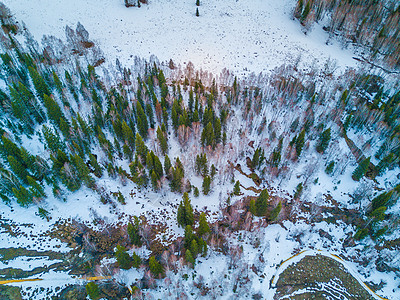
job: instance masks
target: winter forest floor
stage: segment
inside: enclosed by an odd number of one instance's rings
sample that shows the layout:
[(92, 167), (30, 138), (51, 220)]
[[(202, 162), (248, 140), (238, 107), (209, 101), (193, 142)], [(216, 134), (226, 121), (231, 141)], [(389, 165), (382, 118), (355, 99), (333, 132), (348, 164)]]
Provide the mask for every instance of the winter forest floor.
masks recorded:
[[(195, 1), (151, 0), (141, 6), (126, 8), (121, 0), (5, 0), (4, 4), (9, 7), (19, 26), (25, 26), (32, 35), (16, 34), (16, 40), (25, 46), (25, 38), (41, 49), (49, 46), (59, 59), (45, 67), (45, 60), (36, 62), (48, 73), (70, 71), (79, 94), (74, 100), (65, 80), (63, 92), (72, 104), (68, 106), (54, 88), (53, 93), (69, 121), (81, 114), (97, 135), (89, 141), (88, 152), (95, 154), (105, 172), (100, 176), (90, 174), (95, 180), (95, 188), (84, 185), (73, 192), (60, 183), (61, 196), (55, 194), (53, 185), (41, 180), (47, 197), (22, 208), (13, 197), (10, 203), (0, 203), (0, 299), (129, 299), (132, 294), (139, 299), (394, 299), (400, 294), (400, 246), (398, 189), (400, 181), (398, 163), (379, 176), (375, 171), (381, 160), (375, 155), (384, 143), (391, 151), (397, 147), (388, 126), (373, 127), (382, 117), (363, 119), (357, 114), (364, 106), (353, 99), (374, 99), (379, 89), (357, 77), (380, 76), (385, 79), (385, 94), (388, 99), (399, 89), (400, 80), (396, 73), (389, 74), (361, 62), (362, 51), (351, 46), (343, 48), (338, 40), (330, 38), (322, 28), (326, 20), (316, 23), (307, 35), (292, 14), (296, 0), (219, 0), (201, 1), (197, 18)], [(209, 251), (196, 257), (194, 265), (188, 262), (185, 228), (177, 225), (177, 212), (183, 193), (170, 191), (171, 175), (166, 172), (157, 182), (158, 188), (138, 185), (130, 166), (134, 159), (120, 150), (107, 157), (107, 147), (116, 148), (115, 143), (125, 146), (128, 142), (117, 140), (113, 131), (115, 112), (109, 113), (111, 99), (104, 107), (104, 139), (109, 142), (105, 148), (93, 123), (94, 107), (81, 87), (88, 63), (94, 66), (108, 93), (113, 86), (130, 104), (119, 112), (122, 119), (131, 113), (137, 119), (138, 89), (143, 88), (142, 96), (153, 114), (152, 104), (162, 98), (168, 107), (167, 117), (161, 116), (154, 103), (153, 127), (149, 129), (145, 145), (165, 162), (166, 155), (160, 149), (156, 128), (167, 124), (168, 152), (174, 170), (177, 157), (185, 168), (184, 180), (194, 212), (194, 232), (198, 230), (201, 211), (205, 214), (211, 230), (203, 236)], [(5, 137), (13, 137), (17, 144), (51, 164), (54, 160), (42, 134), (44, 124), (37, 124), (32, 133), (26, 134), (9, 125), (6, 113), (0, 118)], [(211, 107), (213, 123), (227, 111), (226, 121), (222, 125), (227, 140), (211, 147), (201, 142), (207, 108)], [(392, 202), (380, 224), (367, 215), (373, 198), (390, 191)], [(196, 156), (206, 152), (210, 171), (212, 164), (216, 169), (209, 194), (202, 192), (205, 177), (196, 170)], [(73, 47), (75, 35), (66, 34), (65, 26), (75, 29), (79, 21), (85, 28), (93, 45), (81, 51)], [(130, 256), (140, 256), (140, 267), (120, 268), (115, 255), (117, 245), (125, 246)], [(260, 217), (255, 217), (250, 207), (264, 189), (269, 193), (267, 213)], [(144, 80), (153, 66), (164, 72), (168, 95), (164, 97), (158, 74), (154, 75), (154, 97), (147, 94), (151, 80)], [(139, 216), (142, 245), (133, 247), (128, 237), (127, 225), (134, 222), (134, 216)], [(384, 238), (366, 237), (358, 241), (353, 235), (370, 226), (385, 227)], [(327, 128), (332, 128), (329, 147), (322, 154), (315, 151), (321, 132)], [(372, 161), (359, 181), (352, 180), (352, 173), (367, 156)], [(193, 90), (202, 114), (196, 123), (189, 103), (189, 90)], [(149, 271), (150, 260), (155, 257), (163, 264), (164, 272), (160, 279)], [(179, 129), (175, 129), (172, 108), (179, 97), (181, 106)], [(87, 282), (96, 282), (101, 296), (87, 296)], [(259, 165), (253, 165), (254, 155), (261, 148), (264, 158)], [(11, 84), (2, 78), (0, 88), (9, 94)], [(109, 94), (97, 87), (92, 87), (105, 102)], [(345, 115), (354, 114), (355, 121), (345, 128)], [(296, 146), (302, 133), (307, 135), (300, 151)], [(279, 204), (283, 206), (275, 218), (269, 216)], [(190, 126), (183, 125), (186, 111), (190, 116)], [(336, 163), (330, 174), (326, 170), (331, 160)], [(46, 209), (48, 216), (39, 215), (38, 207)], [(239, 182), (240, 192), (233, 193), (235, 182)], [(68, 143), (65, 152), (77, 153)], [(279, 160), (275, 165), (272, 158), (279, 152)], [(113, 165), (111, 171), (106, 171), (109, 159)], [(47, 120), (46, 125), (60, 131)], [(200, 189), (200, 195), (195, 195), (194, 187)], [(8, 51), (5, 41), (1, 52)], [(285, 261), (297, 254), (290, 264)], [(190, 82), (188, 88), (184, 80), (187, 76)], [(343, 96), (349, 90), (348, 102)], [(84, 71), (77, 69), (78, 61)]]

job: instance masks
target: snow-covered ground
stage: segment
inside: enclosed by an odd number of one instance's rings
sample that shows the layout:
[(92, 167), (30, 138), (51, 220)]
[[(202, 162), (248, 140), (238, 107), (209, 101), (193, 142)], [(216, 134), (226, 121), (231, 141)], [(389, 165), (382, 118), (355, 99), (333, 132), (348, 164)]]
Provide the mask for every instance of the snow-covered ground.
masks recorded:
[(342, 49), (336, 42), (326, 46), (328, 36), (319, 24), (305, 36), (298, 22), (292, 19), (292, 11), (296, 4), (296, 0), (203, 0), (199, 8), (200, 17), (195, 16), (196, 7), (195, 0), (149, 0), (149, 4), (141, 7), (125, 8), (123, 0), (34, 0), (7, 0), (6, 4), (19, 20), (23, 20), (38, 42), (43, 35), (53, 35), (65, 39), (65, 25), (75, 28), (78, 22), (82, 23), (89, 33), (91, 39), (97, 42), (112, 63), (117, 57), (124, 66), (132, 66), (136, 55), (147, 59), (154, 53), (162, 62), (171, 59), (176, 63), (184, 64), (190, 61), (199, 69), (211, 71), (217, 74), (224, 68), (234, 71), (238, 75), (271, 70), (286, 63), (293, 63), (300, 58), (308, 66), (314, 62), (320, 67), (324, 65), (328, 58), (335, 60), (341, 69), (356, 66), (352, 51)]
[[(219, 73), (224, 67), (232, 70), (238, 75), (245, 75), (251, 72), (267, 72), (286, 63), (295, 63), (299, 58), (304, 66), (310, 67), (315, 64), (321, 68), (329, 58), (335, 60), (340, 70), (357, 66), (351, 51), (342, 49), (337, 43), (326, 45), (327, 35), (319, 24), (306, 36), (297, 21), (292, 20), (291, 13), (296, 1), (292, 0), (204, 0), (199, 8), (200, 17), (195, 16), (195, 0), (151, 0), (140, 8), (125, 8), (122, 0), (8, 0), (4, 3), (9, 7), (19, 21), (23, 21), (38, 41), (45, 34), (63, 38), (66, 25), (75, 28), (78, 22), (82, 23), (88, 31), (91, 39), (95, 41), (105, 53), (109, 62), (113, 63), (117, 57), (124, 66), (133, 65), (135, 56), (147, 58), (154, 54), (163, 62), (172, 59), (176, 63), (184, 65), (191, 61), (196, 68)], [(69, 199), (66, 203), (51, 196), (42, 204), (54, 218), (48, 223), (35, 215), (36, 208), (26, 209), (13, 204), (13, 208), (0, 203), (1, 219), (11, 220), (21, 228), (26, 224), (35, 224), (34, 228), (27, 226), (26, 233), (37, 235), (47, 230), (59, 218), (76, 218), (84, 222), (90, 222), (97, 217), (103, 218), (110, 223), (119, 221), (123, 212), (138, 215), (147, 212), (160, 215), (165, 208), (171, 215), (175, 213), (174, 205), (180, 202), (180, 196), (169, 192), (158, 194), (146, 190), (139, 191), (131, 181), (125, 186), (106, 175), (97, 182), (111, 192), (121, 191), (125, 196), (127, 205), (118, 204), (115, 210), (100, 203), (96, 194), (85, 188), (65, 196)], [(249, 264), (257, 259), (262, 248), (266, 262), (263, 269), (264, 279), (257, 278), (252, 285), (253, 290), (262, 292), (265, 297), (272, 297), (274, 291), (269, 289), (269, 283), (279, 263), (288, 258), (300, 247), (325, 250), (339, 254), (342, 250), (341, 245), (344, 239), (353, 229), (343, 224), (337, 225), (322, 223), (312, 228), (309, 224), (287, 222), (285, 228), (273, 224), (262, 231), (264, 238), (258, 248), (252, 247), (249, 236), (237, 243), (243, 245), (243, 261)], [(345, 173), (330, 178), (321, 168), (310, 180), (318, 179), (308, 192), (307, 200), (322, 199), (321, 193), (329, 192), (341, 204), (349, 205), (349, 194), (355, 189), (354, 182), (349, 178), (356, 164), (352, 161)], [(54, 239), (42, 237), (43, 242), (29, 236), (12, 236), (2, 233), (0, 247), (23, 247), (39, 250), (57, 249), (66, 252), (69, 248)], [(195, 270), (211, 285), (226, 274), (228, 258), (211, 250), (208, 259), (200, 258)], [(225, 197), (234, 184), (225, 182), (217, 185), (211, 195), (191, 199), (194, 206), (201, 210), (206, 206), (212, 212), (218, 212), (221, 196)], [(300, 162), (293, 170), (293, 176), (281, 186), (275, 181), (271, 185), (291, 194), (302, 178), (304, 164)], [(44, 274), (49, 281), (19, 284), (23, 286), (59, 286), (57, 274), (65, 283), (72, 280), (61, 273)], [(33, 153), (41, 155), (44, 151), (35, 136), (34, 140), (23, 139), (22, 144)], [(143, 274), (134, 270), (120, 273), (116, 278), (123, 282), (131, 284), (136, 277), (140, 279)], [(185, 165), (191, 158), (179, 153), (180, 147), (176, 140), (171, 140), (170, 159), (180, 156)], [(32, 268), (46, 260), (26, 261), (20, 258), (8, 264), (14, 267), (20, 266), (24, 269)], [(390, 273), (385, 280), (388, 284), (381, 290), (387, 295), (393, 295), (399, 290)], [(235, 178), (245, 187), (253, 186), (253, 181), (235, 171)], [(173, 235), (184, 235), (173, 218), (167, 221)], [(334, 237), (332, 242), (322, 238), (318, 233), (319, 228), (327, 231)], [(364, 276), (363, 280), (372, 280), (379, 284), (381, 273), (373, 271), (373, 276)], [(189, 174), (190, 182), (201, 189), (201, 178)], [(344, 155), (351, 153), (342, 139), (338, 146)], [(319, 154), (314, 153), (306, 158), (317, 161), (321, 165)], [(301, 237), (302, 243), (294, 242), (293, 235), (304, 233)], [(238, 139), (239, 124), (231, 133)], [(354, 266), (359, 271), (366, 271), (361, 266)], [(249, 140), (256, 140), (255, 132)], [(250, 173), (243, 164), (244, 172)], [(232, 144), (241, 141), (231, 140)], [(253, 191), (245, 194), (254, 195)], [(7, 267), (3, 262), (0, 267)]]

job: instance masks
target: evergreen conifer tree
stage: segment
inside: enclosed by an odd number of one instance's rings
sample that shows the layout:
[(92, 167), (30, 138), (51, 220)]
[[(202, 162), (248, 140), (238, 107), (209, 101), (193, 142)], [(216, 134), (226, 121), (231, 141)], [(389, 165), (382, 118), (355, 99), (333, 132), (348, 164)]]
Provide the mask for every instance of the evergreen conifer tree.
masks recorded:
[(132, 223), (128, 223), (127, 232), (129, 236), (131, 243), (136, 246), (140, 247), (142, 244), (141, 236), (139, 230), (140, 230), (140, 226), (138, 217), (136, 216), (134, 216), (134, 221), (132, 225)]
[(233, 194), (237, 196), (240, 195), (240, 182), (237, 180), (234, 186)]
[(321, 135), (318, 143), (316, 147), (317, 152), (322, 153), (325, 151), (329, 144), (331, 136), (331, 129), (329, 128), (324, 131), (323, 131)]
[(267, 210), (269, 195), (267, 189), (264, 189), (255, 201), (255, 215), (258, 216), (263, 216), (266, 214)]
[(211, 180), (210, 176), (205, 176), (207, 177), (204, 177), (202, 186), (203, 192), (204, 195), (208, 195), (211, 189)]
[(91, 300), (97, 300), (101, 298), (100, 294), (100, 290), (98, 286), (94, 281), (87, 283), (86, 287), (86, 291), (88, 295)]
[(206, 219), (206, 216), (204, 212), (203, 211), (200, 215), (199, 220), (199, 226), (197, 230), (198, 236), (200, 237), (206, 233), (210, 232), (210, 229)]
[(151, 272), (155, 277), (159, 277), (163, 272), (163, 266), (158, 262), (154, 256), (151, 256), (149, 260), (149, 267)]
[(352, 176), (353, 180), (358, 181), (365, 175), (368, 169), (370, 162), (370, 157), (369, 157), (360, 162), (360, 163), (357, 168), (353, 171)]

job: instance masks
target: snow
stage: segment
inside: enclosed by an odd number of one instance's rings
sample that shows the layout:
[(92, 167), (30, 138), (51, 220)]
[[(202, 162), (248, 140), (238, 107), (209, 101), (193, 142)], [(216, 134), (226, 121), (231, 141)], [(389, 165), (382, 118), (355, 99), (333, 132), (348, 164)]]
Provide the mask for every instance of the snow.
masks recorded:
[(329, 36), (322, 29), (321, 25), (316, 24), (313, 31), (305, 35), (297, 21), (292, 20), (291, 11), (296, 5), (296, 0), (255, 0), (251, 1), (239, 0), (218, 0), (202, 1), (200, 8), (200, 17), (195, 17), (195, 1), (150, 0), (148, 5), (144, 5), (140, 8), (125, 8), (122, 0), (117, 1), (99, 0), (39, 0), (35, 1), (23, 0), (8, 0), (6, 4), (14, 13), (17, 19), (23, 20), (38, 41), (44, 35), (53, 35), (59, 38), (65, 37), (64, 29), (66, 25), (75, 28), (80, 21), (90, 34), (90, 38), (98, 43), (110, 61), (114, 62), (117, 57), (124, 66), (133, 66), (135, 56), (147, 58), (154, 54), (161, 61), (172, 61), (182, 65), (191, 61), (195, 66), (218, 74), (223, 68), (227, 68), (239, 75), (269, 71), (285, 63), (294, 63), (300, 58), (308, 66), (314, 63), (322, 68), (328, 59), (333, 59), (342, 70), (348, 67), (355, 67), (356, 63), (350, 50), (344, 50), (335, 42), (331, 45), (325, 44)]
[[(80, 21), (105, 53), (109, 63), (118, 58), (122, 65), (132, 66), (136, 56), (147, 58), (154, 54), (163, 62), (172, 58), (174, 62), (183, 66), (191, 60), (197, 68), (218, 73), (225, 67), (240, 75), (247, 75), (252, 72), (269, 72), (283, 64), (300, 62), (300, 68), (322, 67), (330, 58), (340, 71), (357, 65), (350, 50), (344, 50), (334, 41), (326, 45), (327, 35), (318, 23), (306, 36), (297, 21), (292, 20), (291, 15), (296, 0), (235, 0), (205, 0), (200, 7), (200, 17), (195, 17), (195, 1), (152, 0), (141, 8), (125, 8), (122, 1), (96, 0), (35, 0), (8, 0), (6, 4), (19, 20), (23, 20), (37, 40), (44, 34), (63, 38), (66, 24), (74, 28)], [(48, 222), (35, 215), (36, 207), (27, 210), (14, 204), (10, 207), (0, 202), (1, 222), (13, 222), (17, 231), (29, 234), (14, 236), (1, 232), (0, 247), (23, 247), (28, 249), (70, 251), (66, 245), (42, 235), (59, 219), (76, 219), (95, 228), (94, 219), (101, 218), (108, 223), (127, 222), (129, 215), (146, 215), (153, 222), (162, 220), (168, 227), (162, 235), (175, 237), (183, 236), (183, 229), (177, 226), (175, 217), (177, 204), (181, 201), (181, 195), (169, 192), (166, 187), (157, 194), (149, 189), (140, 189), (130, 181), (125, 185), (118, 179), (112, 179), (105, 173), (96, 183), (110, 192), (122, 192), (126, 199), (126, 205), (116, 203), (115, 208), (101, 203), (97, 194), (85, 187), (74, 193), (65, 192), (66, 202), (53, 198), (50, 186), (45, 189), (49, 197), (39, 205), (48, 210), (53, 218)], [(345, 238), (354, 233), (354, 228), (343, 223), (329, 224), (325, 222), (309, 225), (302, 221), (294, 223), (285, 220), (282, 226), (276, 224), (248, 233), (240, 232), (230, 238), (230, 244), (243, 246), (243, 264), (247, 267), (257, 263), (261, 254), (265, 260), (260, 273), (264, 278), (249, 271), (253, 291), (259, 291), (268, 299), (272, 299), (274, 290), (269, 288), (269, 283), (281, 262), (303, 249), (313, 249), (306, 253), (314, 253), (318, 248), (330, 253), (345, 255), (349, 261), (362, 250), (362, 245), (348, 249), (341, 247)], [(309, 179), (309, 186), (303, 193), (302, 200), (329, 206), (323, 195), (328, 193), (340, 204), (350, 209), (364, 206), (368, 203), (352, 204), (350, 196), (361, 186), (369, 187), (369, 182), (363, 179), (357, 184), (350, 178), (356, 164), (343, 138), (330, 142), (337, 147), (332, 158), (328, 153), (322, 156), (314, 151), (316, 143), (310, 142), (310, 149), (304, 151), (300, 160), (291, 164), (291, 172), (285, 179), (268, 182), (280, 195), (293, 194), (298, 183), (303, 182), (311, 161), (317, 166)], [(277, 135), (287, 132), (287, 120), (296, 118), (298, 111), (280, 112), (274, 117), (272, 105), (266, 104), (260, 115), (255, 117), (252, 128), (246, 128), (240, 108), (234, 110), (227, 138), (234, 147), (220, 157), (208, 157), (210, 167), (213, 162), (218, 169), (229, 158), (234, 164), (239, 162), (246, 175), (251, 173), (244, 160), (255, 151), (245, 144), (255, 140), (262, 145), (266, 134), (260, 140), (256, 130), (263, 119), (277, 121)], [(171, 278), (179, 283), (183, 273), (190, 274), (188, 281), (183, 282), (187, 291), (195, 276), (203, 276), (209, 286), (219, 283), (228, 283), (228, 257), (210, 249), (207, 258), (199, 258), (194, 270), (185, 267)], [(221, 175), (214, 183), (210, 195), (190, 196), (193, 206), (200, 211), (207, 209), (209, 221), (217, 219), (219, 210), (233, 189), (233, 181)], [(202, 150), (195, 142), (183, 148), (174, 137), (168, 141), (170, 147), (169, 156), (172, 162), (179, 156), (185, 167), (185, 177), (201, 191), (202, 178), (193, 174), (194, 157)], [(394, 295), (399, 291), (395, 275), (378, 272), (374, 266), (362, 267), (355, 263), (348, 263), (354, 274), (362, 273), (363, 279), (379, 283), (383, 275), (387, 284), (382, 290), (386, 295)], [(52, 271), (41, 276), (45, 281), (17, 284), (24, 287), (58, 286), (77, 281), (64, 273)], [(0, 263), (0, 268), (12, 266), (26, 270), (50, 262), (44, 258), (30, 260), (25, 257), (20, 257), (6, 263)], [(22, 145), (33, 154), (41, 156), (47, 153), (36, 133), (30, 138), (22, 137)], [(129, 285), (143, 277), (143, 270), (132, 269), (116, 273), (115, 280)], [(340, 171), (336, 166), (332, 176), (323, 171), (331, 159), (346, 159), (347, 167)], [(386, 188), (394, 187), (398, 168), (377, 179)], [(372, 136), (349, 131), (349, 135), (359, 147)], [(247, 188), (255, 185), (251, 179), (235, 171), (234, 178)], [(116, 164), (128, 171), (128, 161), (116, 159)], [(143, 249), (134, 249), (143, 258), (148, 258), (149, 252)], [(319, 235), (319, 230), (327, 231), (332, 239), (323, 238)], [(256, 196), (254, 192), (240, 188), (244, 196)], [(115, 263), (115, 259), (103, 259), (102, 265)], [(100, 162), (103, 153), (94, 148), (92, 153), (98, 153)], [(82, 112), (85, 116), (88, 110), (83, 106)], [(243, 139), (237, 132), (246, 132)], [(257, 238), (261, 245), (255, 247)], [(155, 293), (162, 298), (162, 291)], [(160, 234), (157, 239), (164, 240)]]

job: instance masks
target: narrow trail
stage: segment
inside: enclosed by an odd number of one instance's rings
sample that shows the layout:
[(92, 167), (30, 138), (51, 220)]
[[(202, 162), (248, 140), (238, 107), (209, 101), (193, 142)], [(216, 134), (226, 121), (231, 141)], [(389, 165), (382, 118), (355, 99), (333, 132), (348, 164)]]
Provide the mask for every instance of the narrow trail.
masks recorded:
[[(376, 299), (381, 300), (390, 300), (380, 296), (373, 291), (361, 278), (357, 271), (353, 270), (353, 269), (348, 263), (338, 256), (322, 250), (304, 250), (294, 255), (287, 259), (282, 262), (276, 271), (271, 281), (270, 286), (271, 289), (276, 289), (276, 285), (279, 279), (280, 274), (290, 265), (293, 263), (296, 263), (306, 256), (311, 256), (322, 255), (333, 259), (338, 262), (342, 264), (346, 271), (350, 273), (360, 284), (368, 293)], [(271, 298), (266, 299), (272, 300), (273, 294), (271, 294)]]

